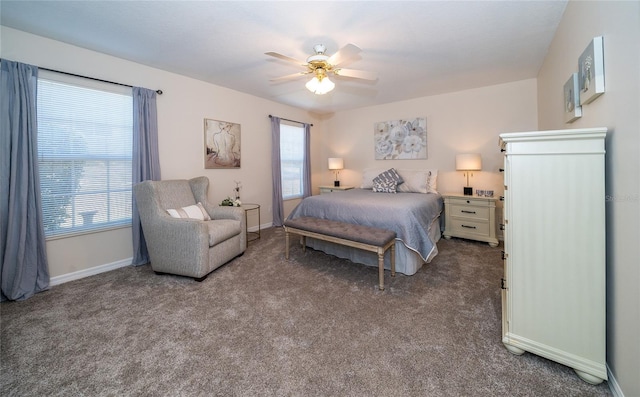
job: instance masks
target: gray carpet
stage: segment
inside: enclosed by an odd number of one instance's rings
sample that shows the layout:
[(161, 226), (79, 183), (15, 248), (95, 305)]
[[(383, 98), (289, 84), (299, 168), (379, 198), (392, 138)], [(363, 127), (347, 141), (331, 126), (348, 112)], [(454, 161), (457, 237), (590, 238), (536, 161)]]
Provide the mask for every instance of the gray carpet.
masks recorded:
[(202, 284), (182, 277), (155, 275), (149, 266), (128, 267), (60, 285), (23, 302), (1, 303), (1, 393), (5, 396), (168, 396), (575, 396), (610, 396), (606, 382), (595, 387), (580, 380), (571, 369), (528, 353), (522, 356), (510, 355), (500, 342), (500, 280), (502, 272), (499, 248), (490, 248), (487, 244), (456, 239), (439, 242), (440, 255), (413, 276), (386, 277), (387, 290), (377, 290), (377, 269), (355, 264), (312, 250), (292, 249), (290, 262), (283, 259), (284, 234), (281, 229), (263, 230), (261, 239), (251, 243), (245, 255), (215, 271)]

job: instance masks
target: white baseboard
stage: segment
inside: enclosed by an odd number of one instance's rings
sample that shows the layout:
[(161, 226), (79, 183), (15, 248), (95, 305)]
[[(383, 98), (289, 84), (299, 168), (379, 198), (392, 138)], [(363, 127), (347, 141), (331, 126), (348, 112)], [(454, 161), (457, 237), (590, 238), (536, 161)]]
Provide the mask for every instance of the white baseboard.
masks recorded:
[[(259, 226), (260, 230), (272, 227), (273, 223), (271, 222), (262, 224)], [(249, 227), (246, 229), (250, 232), (257, 232), (258, 230), (258, 226), (251, 226), (253, 227)]]
[(133, 257), (126, 259), (86, 269), (81, 270), (74, 272), (53, 277), (50, 280), (50, 286), (53, 286), (65, 283), (71, 281), (87, 277), (109, 271), (119, 268), (131, 265)]
[(608, 382), (610, 390), (612, 393), (614, 397), (624, 397), (624, 393), (623, 393), (610, 368), (607, 363), (607, 368)]

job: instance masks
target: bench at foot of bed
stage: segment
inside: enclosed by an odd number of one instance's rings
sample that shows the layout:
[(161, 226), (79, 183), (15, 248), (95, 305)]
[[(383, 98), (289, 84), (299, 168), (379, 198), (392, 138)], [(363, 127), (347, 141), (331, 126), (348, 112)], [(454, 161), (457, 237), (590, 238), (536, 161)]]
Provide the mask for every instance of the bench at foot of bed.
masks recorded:
[(305, 238), (309, 237), (330, 242), (373, 252), (378, 253), (379, 273), (379, 289), (384, 291), (384, 254), (391, 247), (391, 276), (395, 277), (395, 244), (396, 232), (369, 226), (348, 223), (311, 217), (300, 217), (284, 222), (286, 245), (285, 257), (289, 260), (290, 234), (296, 234), (302, 237), (303, 250), (306, 246)]

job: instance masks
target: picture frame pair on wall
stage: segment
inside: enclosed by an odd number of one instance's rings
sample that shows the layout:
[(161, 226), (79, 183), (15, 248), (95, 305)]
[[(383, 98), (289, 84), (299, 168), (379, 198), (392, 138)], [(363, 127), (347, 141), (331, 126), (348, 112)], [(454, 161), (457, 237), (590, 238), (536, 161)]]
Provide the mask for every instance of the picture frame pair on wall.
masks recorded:
[(564, 114), (566, 123), (570, 123), (581, 117), (583, 112), (582, 106), (592, 102), (605, 92), (604, 73), (604, 58), (603, 37), (599, 36), (594, 38), (580, 56), (578, 60), (578, 72), (571, 75), (564, 86)]

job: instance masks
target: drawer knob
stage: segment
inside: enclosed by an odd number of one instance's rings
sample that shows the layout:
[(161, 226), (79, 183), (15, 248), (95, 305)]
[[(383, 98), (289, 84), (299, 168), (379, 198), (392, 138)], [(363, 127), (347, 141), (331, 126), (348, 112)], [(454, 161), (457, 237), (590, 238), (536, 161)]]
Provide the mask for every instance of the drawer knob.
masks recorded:
[(472, 214), (476, 214), (476, 211), (461, 210), (462, 213)]
[(504, 196), (500, 196), (499, 200), (502, 201), (504, 201)]
[(462, 224), (461, 227), (471, 229), (477, 229), (477, 227), (475, 226), (471, 226)]
[(499, 172), (504, 172), (504, 169), (503, 168), (499, 168)]

